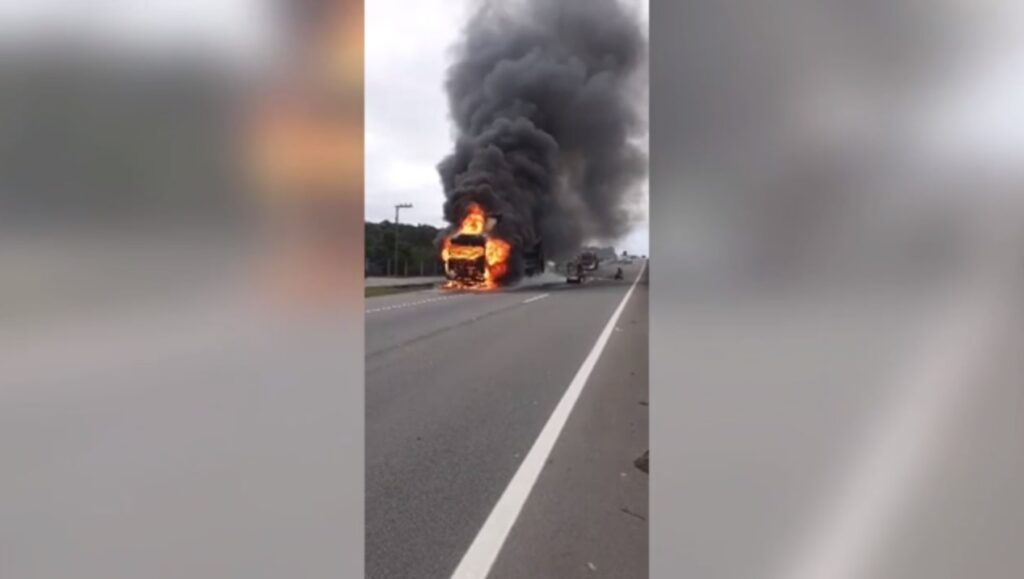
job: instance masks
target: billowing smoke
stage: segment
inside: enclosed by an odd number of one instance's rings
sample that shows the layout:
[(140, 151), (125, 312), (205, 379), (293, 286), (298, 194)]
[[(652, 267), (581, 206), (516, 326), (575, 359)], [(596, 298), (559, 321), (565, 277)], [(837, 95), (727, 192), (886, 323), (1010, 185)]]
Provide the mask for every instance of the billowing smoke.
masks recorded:
[(647, 129), (642, 104), (645, 100), (646, 39), (634, 9), (614, 0), (527, 0), (523, 2), (484, 2), (468, 23), (447, 78), (450, 113), (457, 133), (454, 151), (438, 165), (446, 197), (444, 212), (449, 223), (459, 224), (469, 204), (476, 202), (489, 214), (501, 214), (495, 234), (514, 246), (507, 282), (522, 276), (522, 253), (540, 243), (547, 258), (565, 258), (589, 240), (613, 240), (626, 234), (633, 225), (641, 180), (647, 169), (646, 156), (638, 142)]

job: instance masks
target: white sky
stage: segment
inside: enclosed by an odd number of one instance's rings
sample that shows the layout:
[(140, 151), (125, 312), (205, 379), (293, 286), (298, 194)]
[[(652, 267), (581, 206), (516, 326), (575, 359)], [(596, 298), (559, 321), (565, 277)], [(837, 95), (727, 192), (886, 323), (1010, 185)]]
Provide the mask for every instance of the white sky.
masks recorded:
[(179, 50), (183, 47), (211, 50), (219, 54), (248, 59), (262, 55), (271, 47), (276, 23), (270, 0), (0, 0), (0, 39), (7, 42), (39, 42), (55, 36), (76, 38), (99, 48), (129, 48), (133, 50)]
[[(1021, 33), (1021, 24), (1024, 20), (1024, 6), (1019, 2), (994, 1), (985, 5), (986, 10), (970, 13), (980, 21), (960, 50), (966, 56), (960, 66), (952, 70), (927, 99), (921, 115), (923, 128), (918, 135), (924, 147), (948, 162), (983, 160), (989, 168), (1024, 168), (1024, 37)], [(975, 8), (970, 4), (964, 8)]]
[[(450, 49), (458, 40), (463, 24), (468, 17), (471, 0), (374, 0), (366, 2), (366, 191), (365, 210), (368, 221), (394, 220), (394, 204), (410, 202), (415, 207), (402, 210), (401, 221), (405, 223), (425, 223), (437, 226), (443, 225), (442, 208), (444, 197), (436, 166), (451, 150), (453, 142), (443, 84), (446, 70), (450, 60)], [(628, 238), (615, 243), (617, 248), (640, 254), (649, 254), (646, 218)], [(646, 21), (646, 2), (642, 13)]]
[[(393, 203), (412, 202), (416, 207), (403, 211), (402, 221), (441, 225), (442, 194), (435, 166), (450, 150), (452, 144), (445, 97), (442, 84), (449, 57), (448, 49), (456, 42), (471, 0), (366, 0), (366, 218), (376, 220), (393, 218)], [(139, 50), (207, 47), (220, 53), (250, 58), (273, 45), (275, 23), (269, 0), (0, 0), (0, 42), (35, 41), (52, 35), (80, 37), (102, 45)], [(959, 158), (971, 153), (1007, 164), (1019, 163), (1024, 139), (1024, 49), (1019, 32), (1020, 3), (995, 0), (984, 4), (985, 10), (964, 13), (978, 18), (974, 38), (982, 40), (975, 59), (970, 60), (964, 74), (953, 75), (928, 104), (924, 135), (932, 147)], [(616, 245), (637, 253), (648, 253), (647, 222), (639, 224), (634, 234)], [(647, 3), (640, 0), (641, 19), (647, 22)]]
[[(366, 218), (371, 220), (394, 219), (394, 203), (411, 202), (415, 208), (403, 210), (402, 221), (443, 225), (442, 212), (443, 195), (435, 165), (451, 151), (452, 141), (443, 82), (451, 48), (456, 42), (473, 0), (366, 0)], [(208, 50), (215, 53), (252, 61), (273, 48), (276, 21), (269, 0), (0, 0), (0, 42), (33, 42), (56, 36), (83, 39), (90, 45), (119, 51)], [(636, 253), (649, 253), (646, 218), (629, 239), (615, 245)], [(647, 19), (647, 2), (640, 1), (641, 18)]]
[(456, 42), (467, 11), (467, 2), (460, 0), (426, 0), (415, 2), (400, 0), (375, 0), (366, 4), (365, 56), (366, 110), (366, 217), (374, 221), (394, 218), (393, 204), (411, 201), (415, 207), (402, 211), (402, 222), (442, 224), (441, 207), (444, 199), (435, 165), (451, 150), (452, 141), (443, 82), (448, 62), (448, 49)]

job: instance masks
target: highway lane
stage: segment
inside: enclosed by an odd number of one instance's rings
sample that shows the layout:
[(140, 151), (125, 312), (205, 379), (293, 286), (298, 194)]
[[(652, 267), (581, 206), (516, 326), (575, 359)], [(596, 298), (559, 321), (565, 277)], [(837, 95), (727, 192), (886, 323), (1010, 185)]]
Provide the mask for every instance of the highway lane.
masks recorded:
[[(444, 577), (451, 574), (510, 480), (641, 267), (626, 267), (626, 282), (600, 278), (575, 288), (558, 281), (487, 294), (447, 294), (431, 291), (366, 300), (366, 576), (371, 577)], [(623, 334), (614, 332), (602, 357), (638, 358), (646, 365), (646, 339), (643, 348), (613, 355), (630, 344)], [(544, 482), (543, 472), (537, 496), (562, 496), (565, 508), (579, 512), (580, 504), (570, 501), (580, 490), (571, 486), (559, 490)], [(633, 372), (632, 381), (639, 386), (633, 397), (646, 393), (646, 374)], [(646, 485), (641, 485), (643, 497), (636, 497), (638, 511), (646, 509)], [(643, 543), (636, 557), (646, 558), (646, 534), (633, 544)], [(630, 462), (643, 449), (644, 441), (628, 452)], [(646, 321), (646, 307), (631, 312)], [(634, 399), (628, 408), (647, 410)], [(591, 573), (582, 559), (575, 568)], [(592, 532), (578, 534), (583, 543)]]
[[(437, 331), (472, 322), (483, 316), (489, 316), (506, 309), (516, 307), (526, 300), (547, 294), (575, 289), (566, 284), (562, 276), (548, 273), (536, 279), (527, 280), (519, 286), (494, 292), (454, 291), (434, 289), (390, 295), (367, 299), (365, 312), (367, 324), (365, 349), (368, 357), (373, 357), (385, 351), (420, 339)], [(610, 272), (601, 270), (591, 282), (601, 282), (603, 278), (610, 277)]]

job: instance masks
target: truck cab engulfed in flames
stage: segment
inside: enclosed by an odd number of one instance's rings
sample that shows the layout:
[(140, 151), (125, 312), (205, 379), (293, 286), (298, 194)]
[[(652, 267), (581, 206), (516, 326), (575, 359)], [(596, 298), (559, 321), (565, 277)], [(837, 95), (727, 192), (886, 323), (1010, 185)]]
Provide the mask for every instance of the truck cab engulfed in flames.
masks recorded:
[(488, 282), (486, 252), (487, 239), (483, 235), (461, 234), (448, 239), (447, 252), (445, 261), (445, 273), (451, 284), (466, 286), (483, 286)]
[(447, 282), (444, 287), (450, 289), (468, 289), (481, 290), (494, 289), (520, 275), (535, 275), (544, 272), (544, 258), (540, 242), (534, 243), (532, 247), (517, 247), (517, 262), (519, 266), (514, 276), (509, 276), (513, 248), (511, 244), (495, 235), (493, 230), (501, 218), (501, 214), (487, 215), (479, 205), (472, 203), (457, 230), (444, 239), (441, 252)]
[(452, 289), (495, 289), (500, 281), (508, 272), (508, 262), (511, 252), (511, 244), (490, 234), (500, 218), (499, 214), (488, 216), (480, 206), (474, 203), (468, 207), (467, 213), (456, 232), (444, 240), (441, 253), (447, 279), (446, 287)]

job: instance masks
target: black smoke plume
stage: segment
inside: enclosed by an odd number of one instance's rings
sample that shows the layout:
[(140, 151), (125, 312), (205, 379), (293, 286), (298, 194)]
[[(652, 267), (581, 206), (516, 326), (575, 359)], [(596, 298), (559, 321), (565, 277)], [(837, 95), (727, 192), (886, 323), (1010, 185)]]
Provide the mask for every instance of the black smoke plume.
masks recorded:
[(613, 240), (627, 233), (632, 225), (640, 180), (646, 174), (646, 156), (637, 141), (646, 131), (642, 105), (646, 97), (646, 39), (634, 10), (614, 0), (528, 0), (520, 2), (484, 2), (466, 26), (446, 82), (450, 111), (456, 132), (455, 149), (438, 167), (447, 200), (444, 206), (445, 219), (454, 225), (441, 235), (449, 234), (463, 218), (470, 203), (477, 203), (488, 213), (502, 216), (494, 233), (514, 246), (509, 273), (503, 281), (510, 282), (522, 276), (522, 255), (540, 243), (547, 258), (564, 259), (589, 240)]

